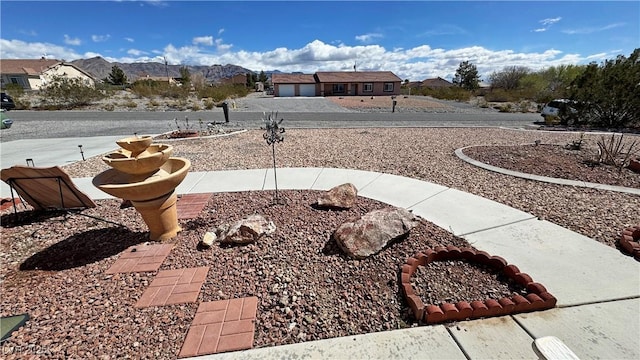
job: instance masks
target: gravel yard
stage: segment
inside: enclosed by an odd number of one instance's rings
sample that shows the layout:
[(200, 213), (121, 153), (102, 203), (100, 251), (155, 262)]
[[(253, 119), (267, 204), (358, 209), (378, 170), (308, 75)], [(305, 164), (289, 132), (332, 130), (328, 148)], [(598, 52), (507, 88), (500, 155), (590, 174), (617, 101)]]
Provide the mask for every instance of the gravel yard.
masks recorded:
[[(212, 266), (198, 301), (254, 296), (259, 298), (254, 346), (261, 347), (415, 326), (397, 286), (397, 273), (407, 257), (420, 250), (438, 245), (470, 246), (464, 241), (424, 220), (408, 236), (368, 260), (346, 260), (329, 236), (340, 223), (386, 205), (361, 197), (357, 207), (347, 211), (321, 211), (310, 206), (319, 194), (308, 191), (283, 191), (288, 205), (271, 205), (272, 192), (214, 194), (200, 217), (183, 223), (184, 231), (175, 238), (176, 247), (160, 268)], [(120, 209), (118, 200), (100, 200), (97, 208), (83, 211), (127, 226), (128, 230), (90, 218), (54, 214), (38, 218), (26, 212), (16, 219), (9, 210), (2, 211), (2, 315), (29, 312), (33, 319), (2, 346), (3, 353), (14, 359), (16, 347), (39, 349), (49, 358), (96, 358), (106, 354), (115, 358), (176, 358), (198, 304), (133, 309), (133, 305), (152, 280), (152, 273), (108, 275), (103, 274), (124, 249), (146, 241), (145, 225), (133, 208)], [(496, 147), (535, 143), (565, 145), (579, 138), (576, 133), (524, 131), (490, 128), (420, 128), (369, 129), (287, 129), (284, 142), (276, 145), (278, 167), (334, 167), (377, 171), (420, 179), (479, 195), (530, 213), (615, 248), (621, 229), (639, 223), (640, 196), (635, 195), (536, 182), (494, 173), (466, 163), (453, 154), (456, 148), (478, 145), (493, 146), (467, 155), (496, 159), (496, 165), (508, 166), (507, 157), (531, 155), (532, 146), (524, 153), (513, 153)], [(264, 168), (271, 167), (271, 152), (258, 129), (226, 137), (172, 141), (175, 156), (186, 157), (192, 161), (192, 171)], [(279, 228), (276, 234), (253, 245), (236, 247), (214, 247), (203, 252), (195, 248), (203, 233), (222, 223), (235, 220), (255, 212), (271, 217)], [(447, 273), (459, 281), (434, 289), (429, 300), (436, 302), (459, 296), (493, 296), (492, 291), (518, 291), (495, 284), (496, 279), (485, 274), (475, 287), (465, 288), (478, 273), (452, 262)], [(543, 173), (558, 168), (572, 168), (574, 177), (587, 170), (566, 166), (571, 160), (563, 153), (551, 151), (531, 157), (524, 169), (530, 168), (544, 157)], [(98, 157), (63, 167), (73, 177), (91, 177), (108, 168)], [(599, 137), (589, 133), (584, 137), (588, 149)], [(629, 187), (639, 178), (627, 173)], [(430, 277), (443, 269), (428, 269)]]

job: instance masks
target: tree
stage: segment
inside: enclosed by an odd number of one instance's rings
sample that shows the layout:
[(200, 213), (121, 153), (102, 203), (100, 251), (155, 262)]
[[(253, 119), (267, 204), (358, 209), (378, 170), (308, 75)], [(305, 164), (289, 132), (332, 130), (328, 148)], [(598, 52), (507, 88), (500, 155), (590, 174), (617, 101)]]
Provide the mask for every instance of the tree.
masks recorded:
[(489, 79), (491, 83), (491, 88), (500, 88), (506, 90), (514, 90), (518, 88), (521, 80), (531, 71), (528, 68), (520, 66), (510, 66), (504, 68), (499, 72), (494, 72), (490, 75)]
[(113, 85), (125, 85), (128, 81), (126, 76), (123, 70), (121, 69), (116, 65), (112, 66), (111, 72), (105, 80), (107, 82)]
[(593, 126), (620, 129), (626, 127), (640, 127), (640, 48), (636, 48), (628, 58), (620, 54), (615, 60), (606, 60), (600, 65), (593, 63), (589, 64), (586, 68), (571, 84), (569, 91), (569, 98), (574, 102), (573, 106), (575, 110), (566, 114), (569, 120), (577, 124), (585, 123)]
[(245, 84), (247, 88), (254, 88), (255, 86), (255, 81), (256, 75), (251, 73), (246, 73), (246, 84)]
[(474, 90), (479, 88), (479, 78), (477, 68), (476, 66), (468, 61), (464, 61), (459, 64), (459, 66), (453, 79), (453, 83), (467, 90)]
[(182, 81), (183, 84), (189, 84), (191, 81), (191, 75), (189, 70), (188, 67), (184, 66), (182, 66), (179, 71), (180, 71), (180, 74)]
[(258, 77), (258, 81), (261, 82), (266, 85), (268, 78), (265, 72), (263, 71), (261, 71)]

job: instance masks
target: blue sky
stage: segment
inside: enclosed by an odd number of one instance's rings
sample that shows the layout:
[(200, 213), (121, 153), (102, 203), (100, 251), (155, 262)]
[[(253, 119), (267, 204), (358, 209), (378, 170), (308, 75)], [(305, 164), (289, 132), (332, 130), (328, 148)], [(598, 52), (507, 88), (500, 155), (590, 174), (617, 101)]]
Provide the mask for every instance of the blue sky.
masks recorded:
[(256, 71), (280, 70), (284, 72), (349, 71), (356, 63), (358, 71), (373, 70), (392, 71), (401, 78), (416, 81), (439, 76), (450, 80), (461, 61), (469, 61), (476, 65), (483, 79), (507, 66), (525, 66), (535, 70), (563, 64), (583, 64), (611, 59), (620, 54), (627, 56), (636, 48), (640, 48), (640, 1), (613, 2), (557, 1), (549, 2), (427, 1), (395, 2), (377, 1), (263, 1), (259, 2), (241, 1), (33, 1), (1, 0), (0, 5), (0, 59), (52, 58), (68, 61), (101, 56), (112, 62), (163, 62), (165, 57), (170, 64), (197, 65), (234, 64)]

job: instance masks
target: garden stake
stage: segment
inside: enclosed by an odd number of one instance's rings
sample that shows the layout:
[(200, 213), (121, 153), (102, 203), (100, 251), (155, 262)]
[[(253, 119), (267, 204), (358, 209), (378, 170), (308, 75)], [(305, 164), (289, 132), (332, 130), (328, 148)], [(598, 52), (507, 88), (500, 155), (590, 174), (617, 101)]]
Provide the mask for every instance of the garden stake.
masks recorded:
[(266, 140), (267, 144), (272, 146), (272, 152), (274, 175), (275, 187), (275, 191), (274, 204), (284, 204), (284, 202), (279, 198), (278, 193), (277, 179), (276, 166), (275, 143), (284, 141), (284, 136), (285, 128), (278, 126), (282, 123), (283, 119), (277, 120), (277, 111), (274, 116), (273, 111), (269, 116), (265, 118), (266, 114), (263, 112), (263, 119), (262, 119), (265, 123), (265, 127), (266, 131), (263, 135), (263, 138)]

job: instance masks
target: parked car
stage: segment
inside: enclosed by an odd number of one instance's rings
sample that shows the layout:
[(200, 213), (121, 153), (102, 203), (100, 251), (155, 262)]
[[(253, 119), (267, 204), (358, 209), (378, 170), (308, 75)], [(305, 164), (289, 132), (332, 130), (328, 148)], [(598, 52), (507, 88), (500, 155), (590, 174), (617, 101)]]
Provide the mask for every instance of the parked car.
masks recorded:
[(6, 129), (10, 128), (13, 123), (13, 120), (9, 119), (5, 114), (5, 110), (4, 109), (0, 109), (0, 129)]
[(550, 125), (564, 123), (566, 124), (565, 117), (568, 113), (577, 111), (571, 106), (574, 102), (572, 100), (564, 99), (555, 99), (546, 104), (541, 111), (541, 115), (544, 119), (546, 124)]
[(1, 109), (10, 110), (15, 108), (15, 103), (11, 97), (5, 93), (1, 93), (0, 98), (0, 107)]

